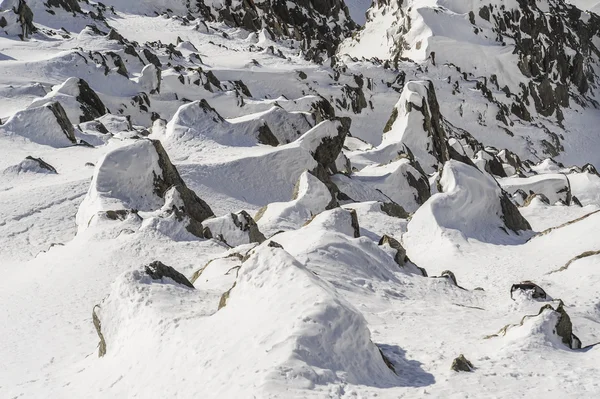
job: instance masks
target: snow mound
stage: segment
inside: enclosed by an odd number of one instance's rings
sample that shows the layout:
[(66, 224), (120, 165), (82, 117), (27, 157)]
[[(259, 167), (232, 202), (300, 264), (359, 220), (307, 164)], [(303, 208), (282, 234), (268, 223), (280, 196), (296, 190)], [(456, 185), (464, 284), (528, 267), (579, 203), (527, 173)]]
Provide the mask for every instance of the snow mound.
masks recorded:
[(8, 119), (5, 124), (0, 125), (0, 136), (17, 136), (25, 138), (30, 141), (39, 144), (59, 148), (73, 145), (76, 141), (74, 134), (74, 129), (63, 107), (58, 102), (49, 102), (41, 106), (27, 109), (18, 112)]
[(331, 201), (331, 195), (325, 185), (310, 172), (304, 171), (300, 176), (296, 184), (292, 201), (271, 203), (257, 213), (256, 219), (259, 226), (266, 236), (271, 236), (280, 231), (294, 230), (299, 228), (314, 216), (325, 210)]
[[(282, 249), (262, 246), (241, 266), (235, 286), (230, 291), (224, 307), (217, 312), (216, 296), (209, 291), (195, 290), (167, 281), (153, 280), (141, 270), (130, 271), (119, 277), (112, 287), (111, 293), (96, 309), (106, 346), (106, 354), (96, 367), (102, 367), (102, 362), (134, 365), (148, 356), (148, 348), (153, 348), (151, 356), (160, 364), (170, 364), (175, 358), (180, 366), (187, 368), (208, 361), (215, 364), (227, 363), (229, 372), (225, 373), (218, 367), (204, 367), (193, 384), (161, 384), (160, 394), (211, 397), (232, 397), (243, 386), (245, 394), (262, 397), (266, 392), (292, 396), (301, 389), (326, 390), (333, 385), (349, 384), (392, 386), (398, 378), (386, 365), (378, 347), (372, 342), (365, 318), (329, 285), (307, 269)], [(130, 374), (123, 377), (125, 383), (108, 389), (115, 395), (123, 389), (142, 394), (151, 388), (144, 380)], [(163, 377), (172, 378), (179, 369), (167, 367), (163, 371)]]
[(367, 295), (387, 295), (390, 286), (402, 287), (404, 279), (414, 270), (410, 268), (403, 269), (395, 260), (396, 252), (384, 246), (380, 246), (369, 238), (358, 236), (356, 212), (340, 208), (319, 213), (309, 224), (300, 229), (275, 235), (272, 239), (312, 271), (338, 288), (348, 292), (361, 292)]
[[(359, 201), (380, 200), (380, 196), (376, 194), (372, 197), (366, 193), (361, 193), (360, 186), (366, 186), (384, 195), (388, 201), (392, 201), (401, 206), (408, 212), (414, 212), (430, 197), (430, 190), (428, 182), (425, 176), (418, 170), (414, 167), (409, 159), (404, 158), (384, 165), (370, 165), (357, 172), (353, 173), (350, 177), (351, 181), (349, 182), (342, 177), (333, 180), (341, 183), (339, 189), (353, 199)], [(353, 181), (361, 182), (358, 186)]]
[(203, 226), (203, 233), (205, 238), (214, 238), (224, 242), (231, 247), (252, 243), (262, 243), (265, 239), (264, 235), (262, 234), (253, 218), (245, 211), (234, 213), (215, 218), (210, 218), (204, 221)]
[(510, 178), (500, 179), (499, 183), (506, 192), (512, 195), (518, 190), (522, 190), (528, 194), (544, 194), (552, 205), (561, 200), (565, 204), (569, 205), (571, 202), (571, 193), (570, 184), (567, 176), (563, 174), (544, 174), (542, 175), (536, 175), (525, 178)]
[(475, 239), (487, 242), (500, 242), (509, 239), (511, 231), (518, 234), (523, 230), (530, 230), (529, 225), (499, 186), (492, 176), (464, 163), (453, 160), (445, 163), (440, 180), (441, 192), (434, 195), (414, 214), (408, 226), (408, 232), (404, 239), (410, 249), (412, 243), (418, 246), (418, 242), (429, 242), (435, 237), (452, 237), (459, 242), (463, 239)]

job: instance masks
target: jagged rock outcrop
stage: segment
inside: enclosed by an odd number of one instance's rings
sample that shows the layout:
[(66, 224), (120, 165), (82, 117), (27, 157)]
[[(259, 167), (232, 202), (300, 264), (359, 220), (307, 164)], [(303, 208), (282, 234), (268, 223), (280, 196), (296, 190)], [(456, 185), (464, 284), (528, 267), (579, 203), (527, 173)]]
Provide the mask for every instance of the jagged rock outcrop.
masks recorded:
[(158, 166), (160, 169), (160, 173), (153, 172), (154, 193), (164, 199), (168, 191), (175, 190), (178, 194), (181, 201), (178, 207), (175, 203), (172, 208), (178, 219), (189, 218), (189, 222), (187, 229), (191, 233), (199, 237), (203, 237), (203, 230), (201, 223), (208, 218), (215, 215), (207, 203), (197, 196), (195, 192), (187, 187), (176, 168), (171, 162), (167, 154), (160, 141), (156, 140), (150, 140), (158, 156)]
[(36, 107), (51, 101), (59, 102), (64, 109), (70, 120), (77, 123), (89, 122), (106, 114), (108, 110), (97, 94), (88, 84), (85, 80), (73, 77), (68, 79), (63, 83), (54, 87), (52, 91), (42, 98), (34, 101), (30, 107)]
[(292, 8), (287, 1), (279, 0), (255, 1), (239, 0), (221, 1), (211, 7), (203, 1), (190, 2), (189, 11), (201, 14), (205, 19), (222, 21), (229, 25), (241, 27), (250, 31), (258, 31), (265, 29), (271, 37), (293, 39), (300, 42), (300, 46), (306, 58), (318, 62), (323, 62), (327, 58), (333, 56), (340, 42), (354, 31), (357, 27), (351, 18), (347, 7), (342, 0), (307, 0), (295, 2)]

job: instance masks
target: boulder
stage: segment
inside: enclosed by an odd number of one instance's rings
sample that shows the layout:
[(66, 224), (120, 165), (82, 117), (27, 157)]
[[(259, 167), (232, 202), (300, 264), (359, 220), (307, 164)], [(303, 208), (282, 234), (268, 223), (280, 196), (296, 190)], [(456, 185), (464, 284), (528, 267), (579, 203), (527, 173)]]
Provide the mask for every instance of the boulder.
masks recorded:
[(475, 369), (473, 365), (469, 360), (468, 361), (462, 353), (461, 355), (453, 360), (451, 367), (452, 370), (458, 372), (471, 372)]

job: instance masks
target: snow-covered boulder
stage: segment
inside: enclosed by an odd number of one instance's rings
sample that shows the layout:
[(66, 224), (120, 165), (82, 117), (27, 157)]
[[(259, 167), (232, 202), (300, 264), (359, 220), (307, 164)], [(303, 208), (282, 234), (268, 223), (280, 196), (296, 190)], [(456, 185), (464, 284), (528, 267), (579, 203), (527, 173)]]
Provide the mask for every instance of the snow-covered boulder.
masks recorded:
[(139, 140), (132, 143), (108, 152), (97, 164), (90, 188), (77, 213), (77, 221), (80, 231), (86, 229), (98, 214), (105, 214), (109, 211), (130, 211), (144, 218), (145, 213), (150, 217), (152, 212), (160, 211), (172, 214), (179, 222), (184, 221), (187, 231), (202, 238), (202, 221), (214, 215), (209, 206), (187, 187), (159, 141), (153, 140)]
[(53, 101), (59, 102), (65, 110), (70, 120), (75, 123), (87, 122), (105, 115), (108, 111), (102, 101), (96, 93), (88, 84), (85, 80), (77, 78), (69, 78), (63, 83), (54, 87), (51, 92), (44, 97), (35, 101), (31, 104), (30, 108), (38, 107), (48, 102)]
[(23, 110), (18, 112), (8, 119), (5, 124), (0, 125), (0, 135), (15, 136), (19, 136), (27, 139), (32, 142), (53, 147), (66, 147), (72, 145), (76, 142), (73, 125), (60, 103), (56, 102), (49, 102), (40, 106)]
[(297, 181), (292, 200), (288, 202), (277, 202), (269, 204), (258, 212), (256, 216), (257, 223), (266, 236), (271, 236), (280, 231), (294, 230), (299, 228), (317, 214), (326, 210), (332, 198), (328, 188), (310, 172), (305, 171)]
[(144, 91), (151, 94), (155, 94), (160, 93), (161, 83), (162, 78), (161, 73), (161, 69), (154, 65), (155, 64), (150, 63), (142, 69), (140, 77), (138, 78), (138, 82)]
[(232, 247), (236, 247), (240, 245), (251, 243), (260, 243), (264, 241), (265, 237), (252, 217), (245, 211), (235, 213), (231, 213), (223, 216), (208, 219), (203, 222), (203, 234), (205, 238), (212, 238), (220, 240)]
[(224, 146), (252, 146), (259, 143), (276, 146), (279, 142), (265, 122), (257, 119), (244, 120), (232, 122), (227, 121), (213, 108), (204, 99), (184, 105), (179, 108), (167, 126), (166, 133), (166, 139), (169, 146), (173, 144), (191, 146), (199, 150), (213, 144)]
[(552, 305), (548, 304), (542, 307), (537, 315), (529, 315), (524, 317), (519, 324), (507, 325), (496, 334), (490, 337), (498, 336), (503, 337), (504, 345), (508, 347), (512, 347), (516, 349), (522, 349), (543, 346), (548, 346), (556, 348), (561, 348), (580, 349), (582, 344), (578, 337), (573, 333), (573, 328), (571, 320), (564, 308), (564, 303), (560, 300), (556, 310)]
[[(340, 190), (356, 201), (380, 200), (379, 193), (387, 197), (387, 201), (391, 201), (403, 207), (407, 212), (415, 212), (430, 196), (430, 188), (426, 177), (417, 169), (412, 164), (409, 159), (405, 158), (383, 165), (374, 165), (368, 166), (359, 171), (352, 174), (349, 181), (343, 177), (334, 177), (334, 182), (339, 183)], [(359, 186), (365, 186), (369, 187), (377, 192), (374, 197), (369, 195), (369, 191), (361, 190)]]
[(408, 226), (408, 232), (404, 239), (409, 248), (414, 244), (429, 242), (435, 237), (473, 238), (479, 240), (497, 242), (510, 233), (519, 233), (530, 229), (529, 223), (522, 217), (517, 208), (511, 201), (492, 176), (464, 163), (453, 160), (445, 163), (439, 183), (442, 191), (434, 195), (414, 214)]
[[(152, 348), (152, 356), (156, 364), (167, 364), (176, 358), (179, 365), (186, 368), (207, 360), (229, 366), (226, 373), (219, 367), (205, 367), (192, 385), (163, 385), (161, 394), (210, 397), (233, 397), (243, 389), (245, 394), (261, 397), (274, 391), (303, 393), (302, 388), (325, 389), (331, 384), (364, 384), (374, 382), (390, 387), (398, 378), (386, 363), (378, 347), (373, 343), (365, 318), (329, 284), (321, 279), (283, 250), (265, 245), (253, 253), (240, 269), (235, 286), (230, 290), (226, 305), (217, 312), (217, 298), (210, 290), (193, 290), (165, 279), (154, 280), (142, 270), (129, 271), (117, 278), (109, 294), (95, 309), (107, 351), (98, 367), (107, 364), (134, 364)], [(143, 392), (148, 386), (132, 375), (125, 375), (129, 392)], [(164, 368), (162, 377), (169, 378), (181, 372), (176, 368)], [(231, 372), (237, 377), (231, 380)]]

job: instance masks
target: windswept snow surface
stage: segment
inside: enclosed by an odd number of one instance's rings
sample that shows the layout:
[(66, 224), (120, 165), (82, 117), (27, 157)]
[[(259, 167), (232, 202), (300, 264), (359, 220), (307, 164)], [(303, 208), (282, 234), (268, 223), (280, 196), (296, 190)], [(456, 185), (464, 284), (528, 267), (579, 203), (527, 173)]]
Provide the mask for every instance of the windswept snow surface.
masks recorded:
[[(371, 0), (347, 0), (350, 14), (363, 28), (344, 40), (335, 57), (318, 64), (308, 60), (297, 37), (279, 37), (276, 29), (247, 30), (204, 16), (198, 4), (203, 3), (216, 15), (228, 4), (235, 8), (266, 5), (267, 0), (250, 2), (209, 0), (198, 3), (180, 0), (27, 1), (37, 31), (23, 37), (17, 0), (0, 1), (0, 398), (467, 398), (600, 398), (600, 267), (600, 148), (596, 86), (584, 98), (572, 97), (561, 122), (532, 111), (531, 121), (509, 117), (503, 130), (498, 119), (499, 103), (487, 99), (479, 82), (491, 73), (514, 93), (526, 79), (517, 69), (511, 41), (505, 47), (492, 38), (492, 27), (479, 16), (479, 2), (447, 0), (376, 1), (365, 19)], [(208, 219), (194, 221), (189, 200), (206, 202)], [(404, 57), (393, 60), (402, 24), (408, 21)], [(462, 354), (475, 366), (471, 372), (452, 371), (453, 360)], [(560, 334), (568, 328), (582, 343), (582, 349), (568, 347)], [(303, 2), (277, 2), (293, 15)], [(173, 165), (166, 165), (153, 140), (159, 140)], [(527, 284), (536, 283), (547, 295), (537, 298)], [(474, 34), (469, 11), (485, 30)], [(505, 94), (486, 80), (496, 99)], [(513, 10), (519, 1), (495, 2)], [(593, 11), (597, 4), (572, 1)], [(165, 268), (146, 268), (158, 260)], [(251, 13), (237, 22), (250, 24)], [(547, 148), (557, 145), (554, 160)]]

